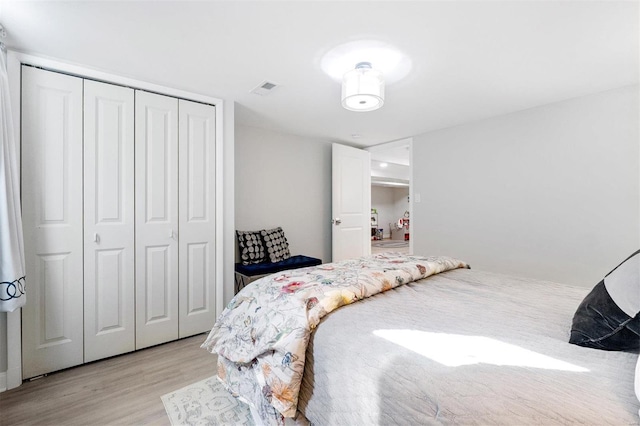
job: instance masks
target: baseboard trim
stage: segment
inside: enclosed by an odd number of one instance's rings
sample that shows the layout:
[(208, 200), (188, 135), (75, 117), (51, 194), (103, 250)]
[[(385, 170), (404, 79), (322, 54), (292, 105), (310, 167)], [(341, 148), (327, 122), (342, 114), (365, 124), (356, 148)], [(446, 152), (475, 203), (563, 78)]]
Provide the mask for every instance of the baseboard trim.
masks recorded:
[(1, 372), (0, 375), (0, 392), (3, 392), (7, 390), (7, 373), (5, 372)]

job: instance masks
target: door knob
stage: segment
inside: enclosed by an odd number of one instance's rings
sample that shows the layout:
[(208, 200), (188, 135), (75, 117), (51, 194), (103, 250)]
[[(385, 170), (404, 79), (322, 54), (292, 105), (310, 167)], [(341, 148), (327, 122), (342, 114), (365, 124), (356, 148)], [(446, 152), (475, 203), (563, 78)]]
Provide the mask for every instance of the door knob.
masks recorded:
[(332, 224), (339, 225), (340, 225), (342, 221), (341, 220), (340, 218), (336, 218), (332, 220)]

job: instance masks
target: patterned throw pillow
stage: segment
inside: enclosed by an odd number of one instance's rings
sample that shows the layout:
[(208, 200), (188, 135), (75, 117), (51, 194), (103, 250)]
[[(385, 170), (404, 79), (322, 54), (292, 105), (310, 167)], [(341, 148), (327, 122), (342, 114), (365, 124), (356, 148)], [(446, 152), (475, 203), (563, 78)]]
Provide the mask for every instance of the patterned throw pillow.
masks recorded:
[(252, 232), (254, 231), (236, 231), (239, 248), (240, 252), (241, 262), (244, 265), (261, 263), (267, 260), (263, 243), (260, 233), (260, 231)]
[(267, 256), (271, 262), (278, 262), (290, 258), (290, 254), (288, 242), (281, 227), (268, 230), (262, 230), (261, 233), (263, 242), (267, 251)]

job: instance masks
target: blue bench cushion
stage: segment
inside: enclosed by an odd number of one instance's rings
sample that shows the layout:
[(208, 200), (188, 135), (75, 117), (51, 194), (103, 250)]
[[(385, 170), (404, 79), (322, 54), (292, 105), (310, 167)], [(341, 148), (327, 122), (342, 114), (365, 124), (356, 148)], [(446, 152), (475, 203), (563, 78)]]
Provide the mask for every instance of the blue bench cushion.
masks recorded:
[(269, 274), (290, 269), (295, 269), (318, 265), (322, 263), (320, 259), (302, 255), (296, 255), (282, 261), (271, 263), (273, 262), (265, 262), (261, 263), (244, 265), (240, 263), (235, 263), (235, 271), (241, 274), (248, 276)]

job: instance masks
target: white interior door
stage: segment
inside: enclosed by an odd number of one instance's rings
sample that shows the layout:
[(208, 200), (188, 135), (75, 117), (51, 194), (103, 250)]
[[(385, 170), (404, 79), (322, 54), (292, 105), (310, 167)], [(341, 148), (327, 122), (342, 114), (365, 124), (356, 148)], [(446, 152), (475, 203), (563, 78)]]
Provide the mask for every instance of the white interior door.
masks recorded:
[(26, 272), (28, 287), (28, 302), (22, 310), (22, 334), (23, 378), (28, 378), (80, 364), (83, 360), (83, 191), (82, 117), (83, 113), (82, 79), (30, 67), (22, 66), (22, 202)]
[(370, 153), (366, 151), (334, 143), (332, 147), (332, 257), (333, 262), (363, 256), (371, 254), (371, 234), (370, 220), (371, 198)]
[(215, 106), (180, 100), (179, 105), (179, 286), (179, 338), (204, 332), (210, 329), (215, 321), (215, 237)]
[(85, 260), (84, 281), (84, 322), (85, 363), (91, 361), (135, 350), (134, 286), (135, 282), (134, 265), (134, 93), (133, 89), (93, 81), (84, 80), (84, 249)]
[(178, 99), (141, 91), (136, 91), (135, 151), (136, 251), (136, 350), (178, 338), (178, 146)]

